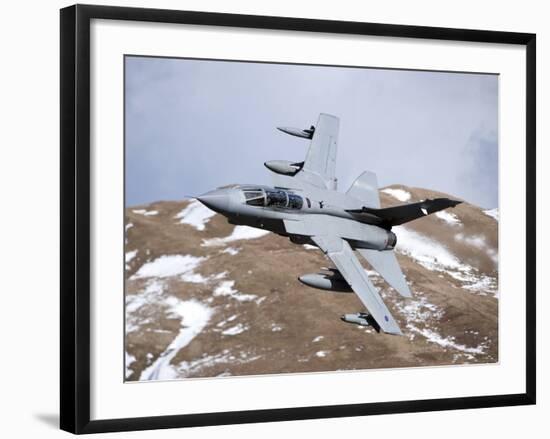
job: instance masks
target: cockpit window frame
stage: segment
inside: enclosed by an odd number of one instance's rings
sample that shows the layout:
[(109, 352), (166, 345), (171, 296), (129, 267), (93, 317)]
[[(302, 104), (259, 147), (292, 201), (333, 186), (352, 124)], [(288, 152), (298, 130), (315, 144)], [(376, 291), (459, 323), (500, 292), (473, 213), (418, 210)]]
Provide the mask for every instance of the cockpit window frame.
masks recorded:
[[(301, 210), (304, 205), (304, 197), (293, 192), (279, 188), (264, 188), (249, 186), (244, 187), (239, 187), (244, 197), (246, 205), (254, 207), (267, 207), (291, 210)], [(270, 194), (272, 198), (270, 200)]]
[[(284, 208), (282, 209), (288, 208), (289, 204), (289, 197), (287, 191), (280, 189), (276, 189), (272, 190), (265, 190), (266, 200), (265, 207), (269, 207)], [(284, 194), (284, 201), (283, 203), (282, 196)]]
[(297, 194), (291, 193), (287, 193), (288, 204), (288, 208), (292, 210), (300, 210), (302, 209), (304, 204), (303, 197)]
[[(264, 188), (247, 188), (241, 190), (245, 198), (245, 203), (248, 205), (258, 207), (265, 207), (266, 203), (266, 194)], [(258, 195), (249, 198), (248, 194), (256, 194)], [(260, 204), (254, 203), (259, 200), (262, 200)]]

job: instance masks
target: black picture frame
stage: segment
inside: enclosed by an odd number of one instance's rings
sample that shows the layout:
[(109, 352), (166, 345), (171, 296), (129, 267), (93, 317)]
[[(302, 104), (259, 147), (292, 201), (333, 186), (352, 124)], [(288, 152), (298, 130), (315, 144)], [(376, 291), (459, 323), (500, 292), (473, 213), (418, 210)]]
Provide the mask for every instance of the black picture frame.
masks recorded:
[[(61, 221), (60, 324), (60, 428), (73, 433), (89, 433), (278, 421), (461, 409), (536, 404), (536, 236), (535, 219), (536, 205), (535, 168), (536, 150), (536, 34), (352, 22), (168, 10), (102, 6), (75, 5), (60, 10), (60, 104)], [(137, 418), (90, 420), (90, 413), (90, 187), (90, 23), (91, 19), (124, 20), (296, 31), (478, 42), (522, 45), (526, 47), (526, 190), (526, 358), (525, 393), (503, 395), (308, 407), (143, 417)]]

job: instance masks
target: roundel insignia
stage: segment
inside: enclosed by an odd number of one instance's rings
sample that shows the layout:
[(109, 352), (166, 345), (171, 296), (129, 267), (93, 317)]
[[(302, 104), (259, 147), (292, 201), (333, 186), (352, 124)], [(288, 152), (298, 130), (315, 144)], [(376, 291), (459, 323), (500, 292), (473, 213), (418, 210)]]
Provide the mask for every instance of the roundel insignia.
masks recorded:
[(385, 314), (384, 318), (387, 323), (389, 320), (388, 316), (386, 315)]

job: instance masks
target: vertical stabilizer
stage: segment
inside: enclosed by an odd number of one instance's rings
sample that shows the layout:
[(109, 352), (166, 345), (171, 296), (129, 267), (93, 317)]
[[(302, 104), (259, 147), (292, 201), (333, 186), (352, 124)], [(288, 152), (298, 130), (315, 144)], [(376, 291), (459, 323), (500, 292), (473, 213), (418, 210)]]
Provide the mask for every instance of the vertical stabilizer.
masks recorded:
[(380, 208), (380, 201), (378, 189), (377, 177), (375, 173), (368, 171), (364, 171), (354, 182), (348, 190), (347, 194), (363, 202), (366, 207), (376, 208), (376, 209)]

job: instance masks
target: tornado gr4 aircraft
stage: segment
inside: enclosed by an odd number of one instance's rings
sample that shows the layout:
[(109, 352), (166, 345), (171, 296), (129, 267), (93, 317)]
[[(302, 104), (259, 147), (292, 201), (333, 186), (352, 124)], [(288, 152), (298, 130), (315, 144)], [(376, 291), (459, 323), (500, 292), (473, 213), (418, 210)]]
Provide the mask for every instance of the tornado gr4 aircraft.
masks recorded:
[(345, 193), (338, 192), (335, 170), (339, 124), (338, 117), (321, 113), (316, 126), (305, 130), (283, 127), (277, 129), (290, 135), (311, 140), (305, 161), (297, 163), (280, 160), (269, 161), (264, 164), (272, 173), (274, 187), (246, 184), (229, 186), (212, 191), (197, 197), (203, 204), (226, 217), (231, 224), (246, 225), (267, 230), (289, 238), (293, 243), (314, 245), (321, 249), (337, 268), (327, 268), (322, 273), (302, 275), (299, 280), (308, 286), (339, 292), (355, 292), (368, 312), (345, 314), (340, 318), (344, 321), (374, 328), (392, 334), (401, 334), (400, 329), (355, 254), (354, 249), (402, 296), (411, 298), (411, 293), (394, 253), (397, 237), (390, 229), (395, 226), (417, 219), (449, 207), (453, 207), (461, 202), (445, 198), (440, 198), (381, 209), (376, 175), (368, 171), (363, 172)]

